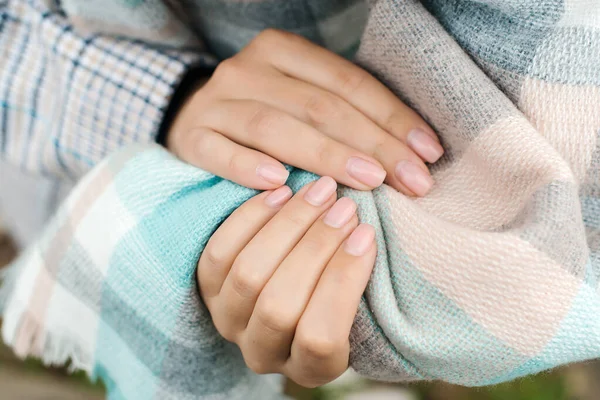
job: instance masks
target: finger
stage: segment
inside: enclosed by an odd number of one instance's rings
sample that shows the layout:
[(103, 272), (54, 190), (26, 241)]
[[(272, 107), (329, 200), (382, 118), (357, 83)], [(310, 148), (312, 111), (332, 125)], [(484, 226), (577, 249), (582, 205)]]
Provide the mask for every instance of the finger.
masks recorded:
[(202, 119), (204, 124), (214, 130), (222, 133), (241, 145), (250, 147), (270, 155), (281, 161), (317, 174), (331, 176), (338, 182), (360, 190), (369, 190), (379, 186), (384, 180), (386, 172), (377, 161), (361, 152), (328, 137), (309, 125), (280, 110), (262, 103), (250, 100), (229, 100), (218, 102), (203, 111)]
[[(259, 101), (284, 111), (310, 125), (325, 135), (362, 152), (378, 160), (387, 172), (386, 183), (408, 195), (425, 195), (431, 187), (433, 182), (424, 161), (435, 162), (443, 153), (442, 146), (428, 135), (418, 138), (432, 143), (427, 146), (415, 147), (424, 150), (416, 153), (403, 138), (394, 137), (340, 97), (308, 83), (284, 76), (274, 78), (261, 75), (257, 75), (251, 84), (237, 91), (235, 95), (240, 99), (250, 99)], [(418, 168), (406, 169), (407, 162)], [(405, 115), (410, 119), (412, 112)]]
[(242, 346), (245, 359), (261, 367), (262, 372), (279, 372), (273, 369), (267, 371), (265, 367), (282, 365), (288, 358), (296, 326), (325, 267), (340, 245), (358, 224), (356, 213), (356, 205), (350, 198), (341, 198), (320, 218), (313, 225), (277, 269), (260, 294), (245, 332)]
[(285, 185), (273, 191), (264, 192), (255, 196), (244, 203), (233, 212), (213, 234), (204, 249), (199, 260), (197, 273), (200, 290), (205, 302), (210, 298), (218, 295), (225, 279), (236, 257), (259, 231), (292, 196), (292, 190)]
[[(376, 249), (374, 238), (374, 229), (369, 225), (363, 224), (358, 226), (350, 236), (338, 250), (324, 271), (312, 296), (298, 324), (291, 349), (291, 355), (284, 369), (285, 374), (302, 385), (314, 386), (326, 383), (343, 373), (348, 366), (349, 344), (349, 334), (362, 294), (366, 287), (375, 261)], [(287, 375), (294, 372), (294, 376)]]
[(438, 147), (423, 138), (422, 133), (436, 141), (438, 140), (434, 132), (423, 119), (373, 76), (351, 62), (324, 48), (320, 47), (297, 35), (276, 31), (266, 31), (260, 40), (254, 42), (254, 49), (262, 54), (258, 58), (274, 66), (283, 73), (322, 88), (343, 98), (388, 132), (410, 144), (417, 153), (423, 153), (425, 160)]
[(192, 130), (184, 138), (181, 146), (173, 149), (177, 156), (189, 163), (223, 178), (227, 179), (246, 187), (262, 190), (274, 189), (284, 184), (290, 174), (280, 162), (269, 156), (255, 150), (244, 147), (230, 140), (221, 134), (210, 129), (200, 127)]
[(222, 287), (222, 313), (228, 315), (237, 325), (236, 329), (242, 330), (246, 327), (260, 293), (276, 269), (322, 213), (331, 206), (335, 199), (336, 185), (334, 180), (329, 177), (323, 177), (301, 189), (254, 237), (237, 257)]

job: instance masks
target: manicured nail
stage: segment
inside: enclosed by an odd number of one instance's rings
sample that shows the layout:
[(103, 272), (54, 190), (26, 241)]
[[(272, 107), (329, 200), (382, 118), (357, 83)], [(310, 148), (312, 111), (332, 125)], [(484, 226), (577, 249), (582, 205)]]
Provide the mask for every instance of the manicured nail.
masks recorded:
[(425, 127), (418, 128), (422, 130), (437, 142), (439, 143), (440, 141), (438, 136), (435, 132), (434, 130), (429, 127), (423, 126)]
[(434, 183), (432, 177), (418, 166), (412, 162), (408, 161), (402, 161), (395, 167), (395, 175), (406, 187), (418, 196), (424, 196), (430, 190)]
[(375, 234), (374, 228), (370, 225), (366, 224), (360, 224), (353, 232), (350, 236), (345, 242), (344, 247), (345, 252), (351, 255), (356, 256), (364, 256), (371, 247), (374, 240)]
[(335, 228), (340, 228), (350, 221), (356, 211), (357, 206), (355, 202), (349, 198), (345, 197), (338, 200), (327, 213), (324, 218), (324, 223), (329, 226)]
[(306, 201), (314, 206), (320, 206), (324, 204), (335, 192), (337, 188), (337, 185), (334, 179), (330, 177), (322, 177), (312, 185), (312, 187), (308, 190), (304, 196)]
[(281, 185), (285, 183), (289, 175), (289, 173), (284, 167), (271, 164), (259, 164), (256, 170), (257, 175), (263, 179), (271, 183)]
[(286, 202), (291, 198), (293, 194), (290, 188), (286, 186), (282, 186), (270, 193), (264, 200), (266, 204), (270, 207), (274, 208), (278, 208)]
[(368, 186), (374, 188), (380, 186), (383, 182), (386, 175), (386, 171), (377, 165), (373, 163), (357, 157), (353, 157), (348, 160), (347, 169), (348, 174), (355, 179)]
[(442, 155), (444, 151), (441, 145), (429, 134), (419, 128), (415, 128), (407, 135), (407, 143), (420, 157), (429, 162), (432, 163), (436, 162)]

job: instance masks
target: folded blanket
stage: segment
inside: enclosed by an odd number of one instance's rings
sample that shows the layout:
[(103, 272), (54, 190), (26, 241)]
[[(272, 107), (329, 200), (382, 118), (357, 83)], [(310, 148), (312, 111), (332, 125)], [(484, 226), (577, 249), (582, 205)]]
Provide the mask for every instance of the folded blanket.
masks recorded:
[[(362, 374), (381, 380), (439, 379), (466, 385), (493, 384), (567, 363), (600, 357), (600, 146), (600, 4), (593, 0), (429, 0), (425, 2), (384, 0), (371, 2), (371, 15), (356, 61), (375, 74), (437, 128), (447, 153), (434, 169), (436, 187), (426, 198), (414, 200), (384, 186), (372, 192), (340, 191), (358, 202), (360, 219), (377, 229), (378, 258), (351, 332), (351, 365)], [(158, 147), (124, 149), (102, 163), (79, 184), (38, 241), (12, 267), (3, 284), (3, 338), (20, 356), (35, 355), (52, 364), (71, 360), (72, 366), (105, 379), (112, 399), (278, 398), (281, 383), (277, 376), (257, 376), (245, 368), (238, 348), (219, 337), (198, 295), (195, 279), (195, 265), (210, 235), (229, 214), (255, 192), (183, 164)], [(309, 173), (293, 170), (288, 183), (295, 190), (315, 178)]]

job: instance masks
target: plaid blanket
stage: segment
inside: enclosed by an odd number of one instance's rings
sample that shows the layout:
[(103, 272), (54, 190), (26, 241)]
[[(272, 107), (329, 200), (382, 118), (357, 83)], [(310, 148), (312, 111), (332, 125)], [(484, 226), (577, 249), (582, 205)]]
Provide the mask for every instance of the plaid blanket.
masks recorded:
[[(351, 366), (364, 375), (383, 380), (439, 379), (466, 385), (488, 385), (573, 362), (600, 357), (600, 72), (600, 4), (594, 0), (397, 0), (373, 0), (357, 60), (423, 115), (438, 130), (447, 153), (434, 169), (436, 187), (425, 199), (410, 199), (385, 186), (372, 192), (340, 191), (358, 202), (360, 219), (377, 229), (378, 259), (351, 332)], [(80, 183), (37, 242), (12, 267), (3, 284), (3, 338), (20, 356), (35, 355), (52, 364), (71, 360), (72, 366), (106, 380), (112, 399), (276, 398), (281, 396), (278, 376), (255, 376), (244, 365), (238, 350), (218, 336), (197, 293), (194, 270), (203, 247), (218, 224), (254, 192), (183, 164), (158, 147), (130, 147), (105, 160)], [(295, 190), (315, 178), (307, 172), (293, 170), (288, 184)]]

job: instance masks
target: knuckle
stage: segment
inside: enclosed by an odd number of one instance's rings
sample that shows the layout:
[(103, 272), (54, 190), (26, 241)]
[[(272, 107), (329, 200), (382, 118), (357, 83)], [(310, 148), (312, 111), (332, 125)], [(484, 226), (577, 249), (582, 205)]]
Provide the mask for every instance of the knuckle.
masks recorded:
[(312, 232), (311, 235), (307, 235), (302, 241), (302, 246), (304, 250), (309, 256), (313, 256), (324, 253), (326, 251), (331, 247), (330, 241), (331, 231), (327, 236), (323, 230), (318, 232)]
[(244, 298), (253, 298), (262, 288), (262, 278), (253, 268), (249, 268), (250, 264), (244, 263), (236, 262), (234, 267), (235, 271), (232, 277), (232, 286), (235, 292)]
[(211, 80), (215, 80), (222, 82), (231, 82), (231, 80), (239, 76), (242, 72), (244, 68), (244, 64), (240, 62), (234, 57), (221, 61), (213, 73)]
[(305, 112), (308, 119), (314, 126), (322, 126), (328, 121), (333, 119), (340, 118), (341, 105), (339, 100), (333, 96), (329, 95), (318, 94), (310, 97), (305, 105)]
[(304, 39), (299, 35), (286, 31), (272, 28), (268, 28), (260, 32), (246, 47), (242, 52), (249, 52), (254, 58), (259, 56), (267, 60), (271, 59), (276, 56), (273, 51), (275, 49), (288, 48), (297, 44), (301, 44)]
[(345, 288), (352, 287), (357, 278), (356, 273), (354, 268), (336, 268), (330, 272), (332, 276), (331, 277), (332, 281), (335, 282), (336, 287)]
[(340, 90), (346, 95), (350, 95), (356, 92), (360, 88), (367, 78), (367, 73), (359, 69), (340, 69), (337, 73), (337, 79)]
[(273, 28), (268, 28), (263, 30), (256, 36), (255, 40), (259, 42), (266, 42), (274, 40), (279, 40), (283, 32), (280, 30)]
[(212, 154), (215, 150), (215, 145), (214, 136), (207, 132), (202, 132), (195, 138), (195, 142), (194, 147), (198, 156), (203, 158), (204, 156)]
[(245, 168), (244, 155), (239, 153), (234, 153), (229, 156), (227, 163), (227, 168), (233, 176), (243, 176), (247, 172), (248, 168)]
[(278, 114), (272, 110), (262, 106), (257, 108), (249, 119), (247, 125), (247, 129), (248, 135), (254, 139), (257, 142), (261, 141), (268, 137), (272, 136), (280, 118)]
[(297, 344), (302, 354), (310, 359), (317, 360), (326, 360), (336, 355), (342, 347), (343, 343), (325, 336), (320, 336), (309, 333), (301, 333), (297, 339)]
[(281, 306), (281, 302), (276, 299), (269, 299), (265, 301), (261, 301), (256, 310), (258, 318), (261, 324), (271, 332), (282, 333), (290, 331), (294, 328), (295, 322), (292, 317), (292, 313)]
[(174, 154), (183, 159), (185, 159), (188, 151), (194, 143), (193, 135), (192, 134), (192, 130), (187, 128), (181, 129), (172, 129), (169, 133), (167, 140), (167, 146)]
[(282, 31), (273, 28), (269, 28), (262, 31), (255, 36), (250, 42), (247, 47), (247, 50), (258, 52), (267, 51), (268, 49), (278, 45), (282, 39)]
[(333, 379), (321, 377), (317, 377), (310, 375), (304, 374), (300, 374), (291, 378), (294, 382), (301, 386), (306, 388), (313, 389), (323, 385), (327, 383)]
[(260, 358), (258, 357), (249, 357), (244, 359), (246, 364), (249, 369), (255, 373), (260, 375), (269, 373), (274, 372), (270, 365)]
[(237, 338), (237, 333), (233, 326), (223, 319), (222, 315), (227, 315), (224, 313), (215, 313), (212, 317), (215, 327), (219, 334), (226, 340), (230, 342), (235, 343)]
[(392, 112), (384, 118), (383, 122), (382, 127), (385, 131), (390, 132), (392, 133), (398, 131), (397, 127), (402, 125), (402, 124), (398, 122), (402, 122), (403, 116), (398, 112)]
[(208, 244), (204, 250), (201, 257), (201, 262), (206, 268), (213, 269), (221, 268), (227, 261), (227, 253), (226, 249), (221, 246), (213, 241)]
[(276, 45), (292, 38), (294, 35), (286, 31), (281, 30), (273, 28), (269, 28), (262, 31), (256, 36), (255, 40), (257, 43), (270, 45)]
[[(256, 222), (257, 205), (255, 201), (253, 204), (247, 204), (243, 207), (238, 208), (229, 218), (235, 218), (236, 222), (241, 226), (253, 226)], [(222, 252), (230, 252), (231, 250), (230, 243), (222, 239), (219, 243), (223, 248)], [(242, 257), (241, 261), (245, 261)]]
[(388, 154), (390, 154), (390, 149), (397, 149), (397, 144), (391, 142), (384, 134), (384, 137), (374, 141), (371, 151), (368, 153), (372, 156), (380, 160), (385, 160)]
[(332, 165), (333, 161), (337, 159), (335, 156), (337, 148), (336, 147), (337, 143), (330, 139), (326, 138), (321, 138), (320, 142), (316, 145), (314, 153), (316, 158), (317, 165)]
[(280, 217), (284, 218), (288, 225), (290, 225), (290, 229), (303, 229), (307, 227), (308, 223), (306, 219), (305, 213), (299, 212), (287, 212)]

